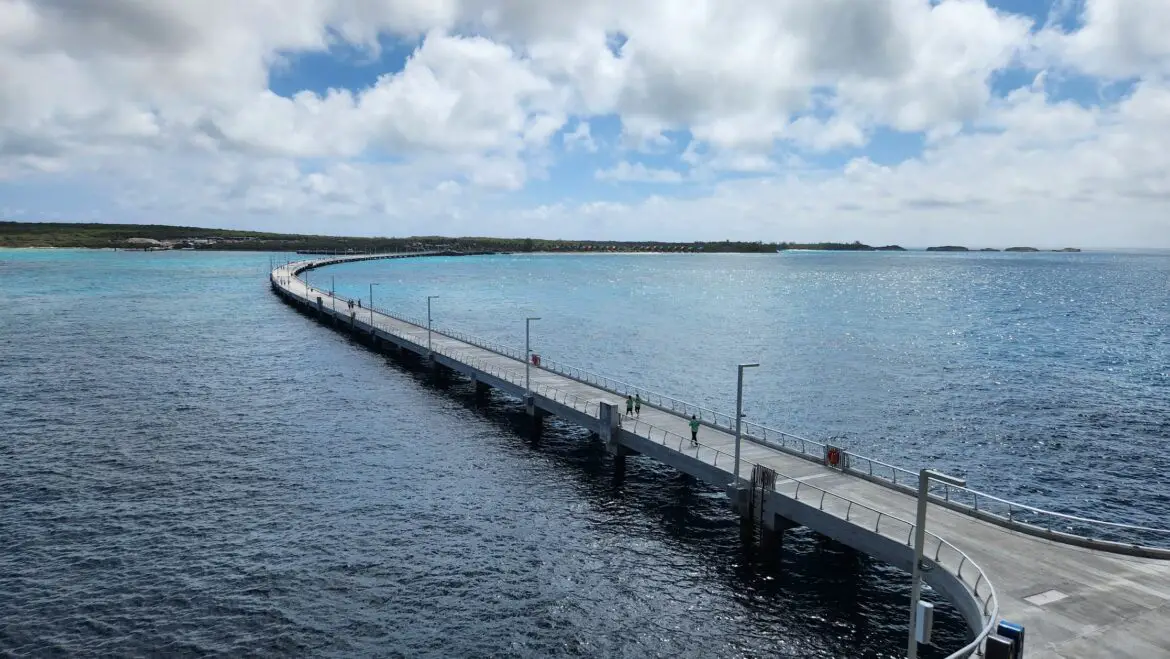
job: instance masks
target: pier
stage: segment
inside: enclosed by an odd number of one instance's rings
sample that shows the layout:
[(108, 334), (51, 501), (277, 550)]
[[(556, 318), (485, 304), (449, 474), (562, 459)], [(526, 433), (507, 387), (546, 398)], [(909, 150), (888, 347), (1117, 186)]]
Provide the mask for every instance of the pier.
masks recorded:
[[(1059, 514), (1001, 498), (965, 486), (938, 481), (928, 484), (926, 523), (918, 527), (919, 474), (836, 447), (765, 427), (545, 358), (535, 365), (527, 349), (516, 349), (386, 310), (350, 306), (351, 300), (309, 285), (299, 275), (307, 270), (347, 261), (427, 256), (435, 253), (340, 255), (279, 265), (270, 272), (270, 286), (283, 300), (325, 324), (365, 340), (375, 350), (413, 354), (441, 374), (472, 380), (479, 396), (494, 390), (522, 401), (536, 429), (549, 414), (592, 431), (616, 459), (639, 453), (726, 491), (730, 505), (746, 520), (778, 539), (787, 530), (800, 525), (909, 572), (915, 569), (916, 542), (923, 552), (918, 572), (935, 593), (925, 599), (944, 598), (957, 608), (971, 631), (971, 643), (952, 650), (951, 657), (982, 656), (1001, 620), (1026, 628), (1025, 656), (1031, 659), (1084, 658), (1147, 659), (1170, 656), (1170, 531)], [(643, 401), (640, 416), (625, 415), (625, 396), (637, 393)], [(689, 423), (693, 417), (701, 422), (697, 445), (692, 445)], [(1145, 545), (1120, 540), (1135, 532), (1152, 539)]]

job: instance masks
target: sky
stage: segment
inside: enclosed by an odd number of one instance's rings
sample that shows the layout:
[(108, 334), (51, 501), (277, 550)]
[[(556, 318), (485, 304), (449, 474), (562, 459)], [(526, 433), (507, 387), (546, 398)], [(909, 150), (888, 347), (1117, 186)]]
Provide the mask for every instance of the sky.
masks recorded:
[(497, 236), (621, 240), (859, 240), (873, 244), (1065, 247), (1170, 247), (1170, 2), (1163, 0), (282, 0), (0, 0), (0, 220), (138, 222), (347, 235)]

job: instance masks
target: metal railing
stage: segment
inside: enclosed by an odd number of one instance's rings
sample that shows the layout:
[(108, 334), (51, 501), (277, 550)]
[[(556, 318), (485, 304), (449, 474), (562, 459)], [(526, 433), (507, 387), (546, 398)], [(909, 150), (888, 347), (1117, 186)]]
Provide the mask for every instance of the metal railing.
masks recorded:
[(689, 417), (693, 415), (703, 424), (725, 430), (734, 429), (734, 415), (726, 414), (637, 386), (624, 381), (594, 373), (590, 371), (551, 360), (542, 359), (541, 368), (581, 382), (606, 390), (624, 397), (636, 395), (640, 397), (643, 405), (683, 415)]
[[(856, 526), (911, 548), (916, 527), (915, 523), (837, 494), (796, 477), (792, 477), (765, 465), (777, 475), (771, 491), (816, 508)], [(933, 557), (933, 562), (956, 577), (972, 598), (978, 602), (983, 621), (982, 627), (968, 644), (948, 656), (948, 659), (956, 659), (983, 654), (983, 643), (998, 622), (999, 606), (996, 591), (983, 569), (964, 552), (938, 535), (926, 530), (924, 555)], [(682, 453), (691, 454), (682, 447), (690, 444), (690, 440), (670, 431), (636, 419), (630, 432)], [(700, 443), (691, 456), (718, 468), (722, 456), (724, 468), (732, 472), (734, 456)], [(758, 464), (740, 457), (741, 473), (747, 473)], [(749, 466), (748, 470), (742, 469), (745, 463)]]
[[(1156, 554), (1170, 556), (1170, 530), (1092, 519), (1048, 510), (1015, 502), (970, 488), (931, 483), (930, 499), (951, 509), (1028, 533), (1073, 542), (1083, 541), (1099, 548), (1126, 553)], [(688, 416), (693, 415), (706, 425), (725, 431), (734, 431), (734, 415), (729, 415), (551, 359), (542, 359), (539, 369), (560, 375), (622, 397), (638, 394), (645, 406)], [(840, 470), (910, 494), (916, 494), (919, 473), (841, 448)], [(741, 431), (745, 440), (782, 451), (815, 462), (824, 463), (829, 449), (828, 443), (807, 438), (744, 420)], [(431, 332), (522, 362), (528, 361), (524, 351), (467, 333), (432, 324)], [(371, 257), (333, 259), (327, 262), (297, 261), (276, 269), (299, 273), (313, 263), (321, 265)], [(378, 308), (373, 311), (426, 331), (426, 321)], [(1135, 541), (1149, 542), (1156, 537), (1159, 545), (1140, 545)], [(322, 295), (329, 294), (316, 289)]]
[[(637, 386), (626, 382), (552, 360), (542, 358), (539, 368), (594, 386), (623, 397), (634, 395), (640, 395), (644, 405), (689, 416), (693, 414), (705, 424), (724, 429), (734, 429), (734, 417)], [(431, 331), (520, 361), (527, 361), (528, 357), (522, 349), (518, 349), (468, 333), (433, 324)], [(388, 312), (383, 312), (393, 317), (425, 327), (426, 323)]]
[[(871, 532), (911, 547), (915, 528), (914, 523), (785, 474), (765, 465), (778, 476), (770, 491), (810, 506), (815, 499), (817, 509)], [(957, 577), (979, 605), (985, 624), (974, 640), (947, 658), (954, 659), (982, 653), (982, 645), (998, 619), (998, 600), (993, 586), (982, 569), (961, 550), (932, 532), (925, 531), (928, 545), (933, 544), (933, 562)], [(618, 415), (622, 428), (633, 434), (730, 473), (734, 472), (734, 455), (639, 419), (632, 419), (625, 415)], [(500, 366), (466, 349), (440, 344), (431, 351), (518, 386), (525, 381), (523, 371)], [(417, 341), (426, 330), (424, 326), (377, 309), (370, 309), (373, 329), (392, 335), (421, 347)], [(601, 416), (600, 399), (583, 397), (544, 383), (537, 383), (530, 389), (536, 394), (597, 418)], [(305, 302), (311, 302), (313, 293), (330, 294), (305, 285)], [(740, 457), (741, 473), (744, 464), (754, 467), (760, 464)], [(408, 331), (396, 326), (389, 320), (408, 325)], [(349, 298), (331, 295), (336, 299), (348, 302)], [(490, 352), (498, 352), (488, 347), (475, 345)], [(457, 336), (450, 336), (464, 343), (471, 343)]]

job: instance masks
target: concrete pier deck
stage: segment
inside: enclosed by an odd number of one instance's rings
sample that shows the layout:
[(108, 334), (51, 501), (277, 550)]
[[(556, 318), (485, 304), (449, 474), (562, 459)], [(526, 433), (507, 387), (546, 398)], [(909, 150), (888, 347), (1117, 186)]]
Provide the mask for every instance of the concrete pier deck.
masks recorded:
[[(296, 274), (311, 268), (351, 260), (398, 257), (407, 255), (352, 256), (288, 263), (273, 270), (269, 279), (276, 294), (326, 323), (367, 338), (374, 345), (416, 353), (434, 365), (524, 400), (534, 415), (552, 414), (596, 432), (615, 453), (638, 452), (726, 490), (737, 508), (778, 532), (797, 523), (906, 570), (911, 569), (916, 497), (907, 488), (811, 459), (808, 455), (759, 441), (743, 441), (738, 482), (733, 482), (735, 435), (714, 419), (700, 428), (698, 447), (691, 446), (687, 411), (676, 411), (664, 404), (644, 404), (639, 417), (624, 416), (625, 396), (570, 369), (530, 367), (531, 393), (526, 389), (524, 353), (449, 331), (429, 333), (425, 321), (365, 308), (349, 308), (348, 300), (308, 286)], [(1001, 619), (1026, 626), (1028, 658), (1090, 658), (1147, 659), (1170, 656), (1170, 559), (1170, 551), (1101, 543), (992, 517), (980, 518), (980, 512), (932, 504), (928, 514), (924, 580), (936, 590), (924, 599), (945, 597), (961, 611), (975, 638), (967, 648), (954, 648), (954, 656), (982, 655), (983, 637)], [(762, 484), (756, 475), (768, 470)]]

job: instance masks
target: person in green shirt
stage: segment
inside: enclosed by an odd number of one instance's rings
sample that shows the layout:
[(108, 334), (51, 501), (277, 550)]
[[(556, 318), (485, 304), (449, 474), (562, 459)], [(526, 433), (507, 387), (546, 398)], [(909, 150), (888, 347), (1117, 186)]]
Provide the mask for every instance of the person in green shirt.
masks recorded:
[(697, 438), (697, 434), (700, 424), (700, 423), (693, 414), (689, 423), (690, 428), (691, 432), (691, 442), (692, 446), (698, 446)]
[(634, 410), (634, 400), (632, 396), (628, 396), (626, 403), (626, 412), (627, 416), (632, 415)]
[(640, 417), (640, 411), (642, 402), (639, 394), (636, 393), (634, 400), (634, 409), (635, 415)]

